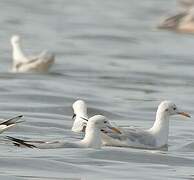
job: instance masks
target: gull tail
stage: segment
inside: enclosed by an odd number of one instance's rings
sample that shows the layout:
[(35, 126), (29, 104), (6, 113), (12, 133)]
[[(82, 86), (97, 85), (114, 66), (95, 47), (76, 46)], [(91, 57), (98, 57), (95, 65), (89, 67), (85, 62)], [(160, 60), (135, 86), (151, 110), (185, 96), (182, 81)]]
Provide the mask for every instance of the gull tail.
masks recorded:
[(37, 148), (36, 147), (36, 146), (32, 144), (28, 143), (29, 142), (21, 139), (20, 139), (9, 136), (6, 136), (5, 138), (11, 141), (15, 146), (20, 147)]

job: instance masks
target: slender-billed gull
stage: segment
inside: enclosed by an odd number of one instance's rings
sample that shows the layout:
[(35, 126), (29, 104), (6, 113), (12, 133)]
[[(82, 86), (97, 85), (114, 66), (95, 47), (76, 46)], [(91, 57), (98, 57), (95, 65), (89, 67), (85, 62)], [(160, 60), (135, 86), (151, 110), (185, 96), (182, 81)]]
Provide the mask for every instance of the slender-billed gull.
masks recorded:
[(117, 132), (118, 130), (110, 125), (110, 124), (106, 118), (107, 117), (105, 117), (101, 115), (96, 115), (92, 117), (91, 117), (88, 122), (85, 131), (85, 136), (83, 139), (83, 140), (73, 142), (63, 141), (54, 141), (50, 142), (36, 141), (26, 141), (8, 136), (6, 137), (9, 139), (13, 142), (14, 145), (19, 146), (44, 149), (57, 148), (92, 148), (97, 149), (101, 148), (102, 144), (101, 135), (101, 129), (103, 129), (103, 131), (110, 131), (114, 132), (115, 131)]
[(0, 133), (1, 133), (7, 130), (8, 129), (9, 129), (14, 126), (18, 123), (23, 122), (24, 121), (18, 121), (24, 116), (22, 115), (18, 115), (20, 116), (16, 116), (9, 119), (5, 120), (2, 122), (0, 122)]
[(11, 71), (14, 72), (24, 72), (22, 73), (29, 72), (36, 72), (40, 73), (47, 72), (48, 70), (54, 62), (55, 58), (54, 54), (46, 51), (44, 51), (39, 55), (32, 57), (28, 57), (24, 55), (22, 50), (21, 47), (21, 41), (20, 36), (16, 35), (13, 35), (11, 39), (11, 42), (13, 50), (12, 56), (13, 60), (12, 68)]
[(161, 22), (158, 26), (158, 28), (163, 29), (167, 29), (176, 31), (181, 32), (194, 33), (194, 0), (183, 0), (179, 2), (180, 6), (180, 9), (176, 14), (166, 18), (163, 20)]
[(76, 100), (78, 101), (74, 102), (72, 107), (73, 107), (74, 114), (72, 118), (73, 119), (74, 119), (73, 125), (72, 127), (72, 131), (77, 132), (84, 132), (86, 127), (86, 125), (85, 120), (88, 119), (87, 111), (87, 107), (86, 103), (82, 100)]
[[(156, 118), (152, 128), (146, 130), (138, 128), (131, 127), (127, 128), (118, 128), (118, 129), (121, 133), (112, 133), (105, 132), (107, 133), (102, 133), (102, 140), (104, 145), (111, 146), (124, 146), (140, 148), (153, 149), (158, 149), (164, 147), (169, 144), (168, 143), (169, 127), (169, 122), (170, 116), (175, 115), (182, 115), (187, 117), (191, 116), (187, 113), (180, 111), (174, 103), (170, 101), (162, 101), (159, 106), (156, 114)], [(85, 121), (87, 120), (80, 118), (80, 125), (82, 125), (79, 129), (83, 129), (83, 125)]]

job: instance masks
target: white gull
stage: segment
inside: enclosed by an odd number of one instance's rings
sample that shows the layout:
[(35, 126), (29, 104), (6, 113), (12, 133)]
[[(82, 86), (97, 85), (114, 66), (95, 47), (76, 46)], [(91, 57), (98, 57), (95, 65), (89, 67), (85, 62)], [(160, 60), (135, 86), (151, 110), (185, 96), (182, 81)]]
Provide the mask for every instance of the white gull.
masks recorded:
[(44, 51), (39, 55), (32, 57), (28, 57), (24, 55), (22, 50), (21, 47), (21, 41), (20, 36), (17, 35), (13, 35), (11, 39), (11, 42), (13, 50), (12, 56), (13, 60), (12, 68), (11, 71), (14, 72), (20, 72), (24, 73), (27, 72), (36, 72), (40, 73), (47, 72), (48, 70), (54, 62), (55, 58), (54, 54), (46, 51)]
[[(187, 113), (180, 111), (174, 103), (170, 101), (164, 101), (159, 104), (156, 116), (155, 122), (151, 128), (146, 130), (138, 128), (131, 127), (127, 128), (119, 128), (120, 133), (106, 133), (102, 133), (102, 136), (103, 144), (108, 146), (133, 147), (139, 148), (154, 149), (158, 149), (164, 147), (168, 145), (169, 128), (169, 124), (170, 116), (175, 115), (182, 115), (187, 117), (191, 116)], [(81, 122), (80, 123), (81, 126), (80, 129), (83, 129), (85, 125), (84, 122), (87, 121), (83, 118), (79, 118)]]
[(87, 107), (86, 103), (82, 100), (76, 100), (78, 101), (74, 102), (72, 106), (73, 108), (74, 113), (72, 118), (74, 119), (73, 125), (72, 127), (72, 131), (75, 132), (84, 132), (86, 127), (85, 118), (87, 121), (88, 117), (87, 112)]
[(27, 141), (12, 137), (8, 136), (7, 137), (8, 139), (12, 141), (14, 145), (22, 147), (38, 148), (43, 149), (62, 148), (92, 148), (97, 149), (101, 148), (102, 144), (101, 135), (101, 130), (102, 128), (105, 130), (113, 132), (118, 130), (110, 125), (110, 124), (104, 116), (100, 115), (96, 115), (92, 117), (91, 117), (88, 122), (85, 131), (85, 136), (82, 140), (73, 142), (67, 141), (53, 141), (49, 142), (39, 141)]
[(180, 2), (179, 0), (180, 7), (177, 13), (174, 15), (164, 18), (158, 26), (158, 28), (163, 29), (173, 30), (175, 31), (189, 33), (194, 33), (194, 0), (181, 0)]

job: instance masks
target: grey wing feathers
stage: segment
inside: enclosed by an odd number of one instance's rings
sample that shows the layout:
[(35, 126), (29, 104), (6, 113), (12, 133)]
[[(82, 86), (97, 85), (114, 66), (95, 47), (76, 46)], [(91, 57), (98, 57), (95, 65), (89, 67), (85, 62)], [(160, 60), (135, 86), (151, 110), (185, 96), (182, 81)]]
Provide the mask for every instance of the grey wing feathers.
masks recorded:
[(132, 138), (132, 142), (134, 138), (138, 136), (139, 136), (139, 132), (142, 132), (137, 129), (132, 127), (128, 127), (130, 128), (117, 128), (120, 130), (121, 134), (117, 133), (110, 132), (106, 133), (109, 137), (111, 137), (115, 139), (122, 140), (127, 140), (128, 138)]
[(40, 55), (33, 57), (30, 58), (28, 62), (29, 63), (33, 63), (39, 60), (42, 60), (43, 62), (46, 61), (44, 62), (54, 61), (55, 56), (54, 53), (49, 52), (47, 51), (43, 51)]
[(155, 146), (155, 138), (149, 133), (145, 130), (139, 129), (130, 129), (132, 130), (128, 130), (126, 133), (127, 136), (129, 140), (133, 142), (137, 142), (141, 144), (151, 146)]
[(187, 13), (186, 12), (182, 12), (182, 13), (177, 14), (173, 16), (166, 19), (166, 21), (179, 22), (180, 20), (181, 19), (187, 15)]
[(173, 16), (169, 17), (165, 19), (164, 20), (158, 27), (159, 28), (176, 28), (184, 17), (189, 13), (186, 12), (181, 12), (183, 13), (179, 13)]
[(136, 143), (144, 145), (153, 146), (155, 145), (155, 140), (153, 136), (151, 135), (146, 131), (141, 129), (135, 128), (129, 128), (125, 130), (123, 127), (122, 129), (120, 129), (122, 133), (120, 134), (116, 133), (112, 133), (106, 134), (110, 137), (114, 139), (116, 139), (122, 141), (128, 141), (132, 143)]

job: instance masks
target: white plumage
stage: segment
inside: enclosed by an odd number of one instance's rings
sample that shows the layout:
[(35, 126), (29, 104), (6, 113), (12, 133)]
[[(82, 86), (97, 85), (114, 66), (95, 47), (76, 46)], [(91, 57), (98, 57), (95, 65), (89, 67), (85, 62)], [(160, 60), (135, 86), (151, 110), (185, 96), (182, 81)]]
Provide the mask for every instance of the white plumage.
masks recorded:
[(46, 51), (44, 51), (39, 55), (32, 57), (28, 57), (24, 55), (22, 50), (21, 47), (21, 40), (19, 36), (18, 35), (14, 35), (11, 39), (11, 42), (13, 50), (12, 56), (13, 60), (12, 68), (11, 71), (14, 72), (19, 72), (23, 73), (28, 72), (35, 72), (42, 73), (47, 72), (54, 62), (55, 58), (54, 54)]
[(39, 141), (27, 141), (8, 136), (7, 138), (13, 142), (16, 146), (26, 147), (35, 148), (45, 149), (56, 148), (93, 148), (97, 149), (101, 148), (102, 144), (101, 135), (101, 129), (107, 130), (112, 132), (117, 131), (114, 127), (112, 127), (105, 117), (101, 115), (96, 115), (90, 118), (85, 131), (85, 136), (82, 140), (73, 142), (69, 141), (53, 141), (49, 142)]
[[(156, 118), (152, 128), (146, 130), (138, 128), (131, 127), (127, 128), (119, 128), (120, 133), (111, 133), (113, 132), (107, 133), (102, 133), (102, 140), (104, 145), (111, 146), (135, 147), (137, 148), (156, 149), (161, 148), (167, 145), (168, 145), (169, 126), (169, 122), (170, 116), (178, 114), (188, 117), (191, 117), (187, 113), (179, 111), (175, 104), (170, 101), (162, 101), (159, 106), (156, 114)], [(83, 131), (83, 127), (85, 126), (86, 120), (82, 118), (80, 118), (76, 116), (75, 122), (76, 121), (82, 121), (76, 124), (80, 124), (79, 130)], [(76, 111), (78, 115), (79, 113), (77, 112), (82, 112), (82, 111), (79, 107), (79, 111), (74, 109), (74, 113)], [(73, 104), (77, 103), (81, 103), (78, 101)], [(84, 108), (85, 109), (86, 107), (86, 102)], [(72, 106), (75, 108), (78, 106)]]

